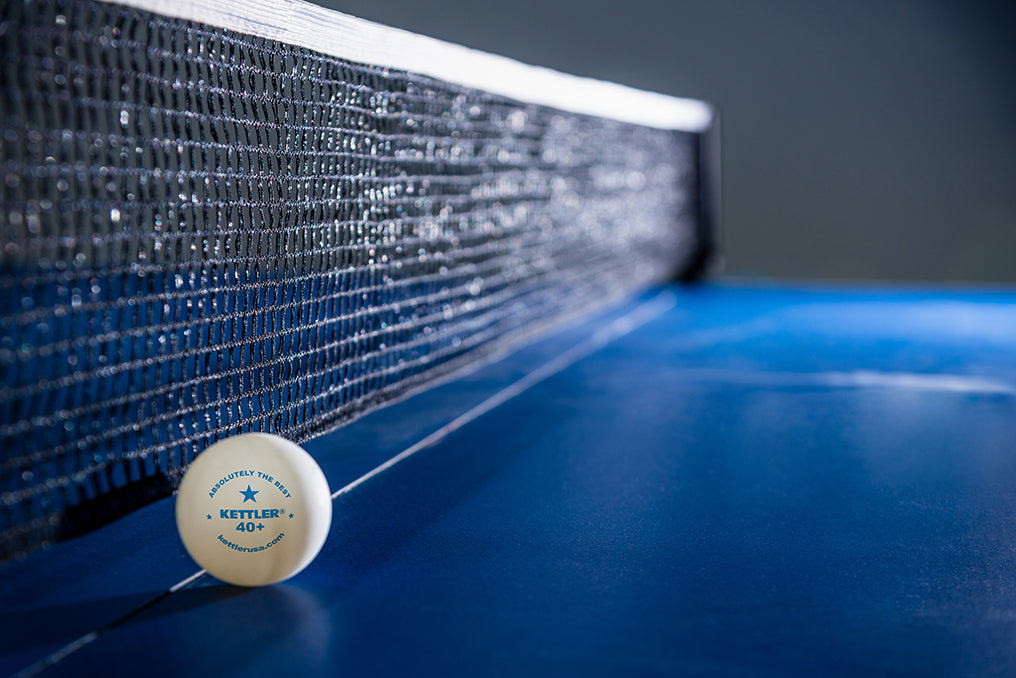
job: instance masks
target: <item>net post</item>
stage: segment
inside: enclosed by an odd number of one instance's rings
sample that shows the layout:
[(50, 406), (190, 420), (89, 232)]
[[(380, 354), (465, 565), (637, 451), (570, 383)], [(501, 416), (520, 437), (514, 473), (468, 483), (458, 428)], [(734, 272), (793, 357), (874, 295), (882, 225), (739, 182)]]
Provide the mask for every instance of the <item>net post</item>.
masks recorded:
[(683, 270), (679, 271), (675, 278), (685, 283), (696, 282), (723, 269), (720, 254), (722, 218), (722, 158), (720, 113), (714, 106), (710, 106), (712, 115), (710, 124), (697, 135), (694, 163), (698, 184), (694, 208), (696, 228), (696, 249)]

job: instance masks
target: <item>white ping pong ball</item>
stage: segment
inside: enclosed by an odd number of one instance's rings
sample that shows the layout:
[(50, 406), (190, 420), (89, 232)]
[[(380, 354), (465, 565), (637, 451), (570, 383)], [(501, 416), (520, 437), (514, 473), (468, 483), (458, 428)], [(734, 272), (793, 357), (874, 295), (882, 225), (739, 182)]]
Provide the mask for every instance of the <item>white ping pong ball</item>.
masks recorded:
[(260, 433), (247, 433), (219, 441), (198, 455), (185, 473), (178, 490), (176, 502), (177, 527), (186, 550), (201, 567), (220, 580), (242, 586), (261, 586), (283, 581), (303, 570), (316, 556), (325, 542), (331, 522), (332, 504), (327, 480), (314, 459), (299, 446), (278, 436)]

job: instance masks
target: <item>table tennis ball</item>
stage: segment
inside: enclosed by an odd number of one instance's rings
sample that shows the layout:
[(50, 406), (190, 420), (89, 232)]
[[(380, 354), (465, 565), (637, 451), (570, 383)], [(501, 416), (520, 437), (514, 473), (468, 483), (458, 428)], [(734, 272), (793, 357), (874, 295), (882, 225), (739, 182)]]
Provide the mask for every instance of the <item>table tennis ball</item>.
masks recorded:
[(184, 475), (177, 494), (176, 519), (179, 533), (187, 551), (202, 568), (223, 581), (243, 586), (261, 586), (288, 579), (302, 570), (315, 558), (324, 543), (330, 527), (332, 506), (328, 482), (314, 459), (296, 444), (277, 436), (260, 433), (248, 433), (219, 441), (197, 456)]

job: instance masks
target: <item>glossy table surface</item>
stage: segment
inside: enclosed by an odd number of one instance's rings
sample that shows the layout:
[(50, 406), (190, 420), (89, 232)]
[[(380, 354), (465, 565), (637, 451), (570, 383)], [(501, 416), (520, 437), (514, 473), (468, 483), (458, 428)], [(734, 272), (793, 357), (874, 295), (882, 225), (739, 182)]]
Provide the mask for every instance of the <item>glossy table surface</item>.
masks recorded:
[(197, 570), (174, 533), (173, 498), (161, 501), (88, 535), (0, 568), (0, 675), (24, 669), (44, 675), (615, 675), (800, 676), (833, 675), (987, 676), (1016, 674), (1016, 292), (726, 285), (659, 288), (430, 391), (385, 408), (305, 446), (320, 462), (333, 489), (342, 487), (493, 396), (435, 442), (336, 499), (332, 531), (322, 553), (304, 572), (279, 586), (239, 589), (204, 576), (166, 593)]

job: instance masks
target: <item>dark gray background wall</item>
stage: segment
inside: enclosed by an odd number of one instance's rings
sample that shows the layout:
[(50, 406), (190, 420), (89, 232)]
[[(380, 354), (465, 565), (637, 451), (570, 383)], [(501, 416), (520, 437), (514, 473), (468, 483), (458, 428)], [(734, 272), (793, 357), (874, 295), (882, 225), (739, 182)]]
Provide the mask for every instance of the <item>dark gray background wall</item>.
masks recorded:
[(1007, 3), (930, 0), (498, 0), (318, 0), (321, 4), (362, 17), (561, 70), (672, 94), (706, 99), (718, 105), (723, 115), (725, 257), (727, 274), (787, 277), (1015, 282), (1016, 278), (1016, 13)]

